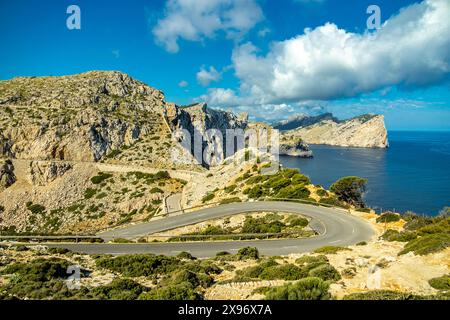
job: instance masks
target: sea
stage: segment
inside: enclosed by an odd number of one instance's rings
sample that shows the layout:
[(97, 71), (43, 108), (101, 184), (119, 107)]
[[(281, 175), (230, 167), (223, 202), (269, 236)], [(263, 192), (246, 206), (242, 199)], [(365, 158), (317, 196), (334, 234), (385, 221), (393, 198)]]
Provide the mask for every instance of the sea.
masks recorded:
[(352, 148), (337, 147), (322, 145), (310, 145), (315, 157), (310, 159), (285, 156), (280, 156), (281, 163), (286, 167), (299, 169), (303, 173), (309, 176), (314, 184), (319, 184), (327, 188), (339, 178), (347, 176), (358, 176), (368, 179), (364, 199), (366, 204), (378, 212), (389, 210), (401, 213), (408, 211), (430, 216), (435, 216), (445, 207), (450, 205), (450, 131), (444, 132), (434, 132), (388, 131), (390, 147), (386, 149)]

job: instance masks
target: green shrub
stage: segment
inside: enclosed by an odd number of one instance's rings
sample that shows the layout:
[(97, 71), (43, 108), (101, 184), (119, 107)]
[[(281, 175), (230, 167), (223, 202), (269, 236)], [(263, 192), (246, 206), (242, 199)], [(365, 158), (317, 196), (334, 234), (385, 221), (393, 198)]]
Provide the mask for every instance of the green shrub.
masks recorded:
[(265, 268), (259, 276), (260, 279), (269, 280), (298, 280), (303, 278), (302, 269), (292, 264), (284, 264), (282, 265), (277, 265)]
[(362, 293), (354, 293), (343, 297), (344, 300), (409, 300), (413, 299), (413, 295), (408, 293), (399, 292), (387, 290), (372, 290), (374, 291), (370, 291)]
[(335, 246), (324, 246), (315, 250), (314, 249), (314, 253), (323, 254), (335, 254), (340, 251), (348, 250), (352, 250), (351, 249), (343, 247)]
[(153, 187), (150, 191), (150, 193), (154, 194), (155, 193), (164, 193), (164, 191), (157, 187)]
[(39, 204), (33, 204), (30, 202), (27, 203), (27, 208), (31, 213), (36, 214), (41, 214), (45, 213), (46, 208), (43, 206)]
[(308, 224), (309, 223), (307, 219), (306, 218), (291, 216), (286, 221), (289, 225), (289, 227), (306, 227)]
[(428, 282), (429, 282), (430, 286), (438, 290), (450, 290), (450, 274), (439, 277), (430, 279)]
[(413, 252), (418, 255), (424, 255), (440, 251), (446, 248), (450, 245), (450, 234), (444, 233), (438, 233), (436, 234), (431, 234), (422, 236), (416, 239), (412, 240), (407, 243), (402, 251), (400, 251), (399, 255), (405, 254), (409, 252)]
[(64, 248), (48, 248), (47, 251), (49, 254), (66, 254), (72, 252), (68, 249)]
[(321, 279), (319, 278), (306, 278), (300, 280), (293, 284), (289, 284), (279, 287), (269, 289), (266, 293), (266, 299), (269, 300), (329, 300), (332, 298), (330, 293), (328, 292), (329, 288), (329, 284)]
[(407, 242), (417, 238), (417, 234), (416, 232), (406, 231), (399, 232), (399, 231), (391, 229), (389, 229), (385, 231), (381, 237), (384, 240), (388, 241), (392, 241)]
[(170, 174), (166, 171), (160, 171), (158, 172), (154, 175), (154, 177), (155, 179), (160, 180), (168, 179), (170, 178)]
[(134, 254), (132, 255), (124, 255), (116, 257), (103, 257), (96, 260), (96, 265), (99, 267), (111, 270), (111, 271), (120, 273), (125, 276), (130, 277), (148, 276), (168, 273), (175, 270), (179, 265), (179, 260), (176, 258), (164, 256), (160, 256), (149, 254)]
[(263, 233), (280, 233), (285, 226), (281, 221), (268, 221), (268, 219), (264, 217), (259, 218), (255, 218), (247, 216), (242, 227), (242, 233), (248, 233), (252, 234)]
[(215, 198), (215, 194), (213, 193), (209, 193), (202, 198), (202, 202), (205, 203), (209, 201), (210, 201)]
[(322, 189), (318, 189), (316, 192), (317, 195), (321, 197), (328, 197), (328, 192), (326, 190)]
[(385, 223), (396, 222), (400, 220), (400, 215), (392, 212), (386, 212), (382, 214), (376, 219), (377, 224), (378, 223)]
[(322, 264), (328, 263), (329, 260), (328, 259), (325, 255), (313, 256), (307, 255), (305, 255), (301, 257), (297, 259), (296, 259), (295, 263), (300, 264), (298, 265), (303, 265), (315, 263), (320, 263), (318, 264), (324, 263)]
[(253, 247), (245, 247), (238, 250), (237, 256), (239, 260), (248, 260), (252, 259), (255, 260), (259, 259), (259, 252), (257, 248)]
[(90, 199), (95, 195), (97, 191), (96, 189), (88, 188), (85, 190), (84, 197), (86, 199)]
[(355, 245), (359, 246), (363, 246), (367, 245), (367, 242), (366, 241), (363, 241), (359, 242)]
[(91, 182), (94, 184), (100, 184), (106, 180), (112, 177), (113, 175), (111, 174), (100, 172), (99, 171), (98, 175), (91, 178)]
[(231, 185), (225, 188), (224, 190), (226, 193), (230, 193), (234, 191), (237, 187), (236, 184), (232, 184), (234, 185)]
[(309, 276), (311, 277), (315, 277), (320, 278), (325, 281), (337, 281), (341, 279), (341, 275), (339, 273), (332, 265), (328, 264), (323, 264), (311, 270), (310, 269)]
[(192, 254), (188, 252), (184, 251), (180, 252), (177, 256), (177, 258), (191, 260), (195, 260), (196, 258), (192, 256)]
[(238, 197), (232, 197), (234, 198), (229, 198), (221, 200), (220, 203), (221, 204), (227, 204), (241, 202), (243, 201)]
[(339, 207), (347, 209), (351, 207), (350, 206), (341, 201), (334, 197), (330, 197), (326, 198), (321, 198), (319, 201), (319, 203), (326, 205), (332, 206)]

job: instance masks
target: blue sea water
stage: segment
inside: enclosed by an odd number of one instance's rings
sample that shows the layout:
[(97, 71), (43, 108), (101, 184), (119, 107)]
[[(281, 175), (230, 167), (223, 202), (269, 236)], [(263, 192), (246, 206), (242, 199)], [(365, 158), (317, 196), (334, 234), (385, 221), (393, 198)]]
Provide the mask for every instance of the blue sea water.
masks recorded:
[(396, 210), (396, 212), (404, 212), (410, 210), (420, 214), (435, 215), (445, 206), (450, 206), (450, 132), (408, 132), (394, 131), (389, 133), (390, 148), (386, 149), (347, 148), (319, 145), (311, 145), (315, 158), (308, 159), (285, 156), (280, 156), (281, 163), (286, 167), (297, 168), (310, 177), (313, 183), (322, 185), (327, 188), (338, 179), (345, 176), (353, 175), (368, 178), (367, 191), (364, 198), (367, 205), (377, 210)]

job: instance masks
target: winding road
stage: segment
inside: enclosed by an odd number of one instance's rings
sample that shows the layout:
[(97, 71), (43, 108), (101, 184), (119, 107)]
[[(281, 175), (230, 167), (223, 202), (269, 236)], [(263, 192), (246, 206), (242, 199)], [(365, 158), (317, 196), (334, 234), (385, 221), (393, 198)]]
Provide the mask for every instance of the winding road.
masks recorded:
[(106, 240), (110, 240), (114, 238), (122, 238), (131, 239), (205, 221), (234, 215), (247, 212), (263, 211), (284, 212), (311, 217), (310, 226), (320, 234), (315, 237), (300, 239), (261, 240), (239, 241), (191, 242), (173, 243), (119, 244), (67, 244), (49, 245), (49, 247), (63, 247), (73, 251), (91, 254), (115, 254), (152, 253), (156, 254), (175, 255), (182, 251), (186, 251), (197, 257), (210, 257), (221, 251), (227, 251), (235, 254), (240, 248), (249, 246), (256, 247), (263, 255), (283, 255), (313, 251), (315, 249), (327, 245), (343, 246), (352, 245), (362, 241), (369, 241), (374, 234), (374, 230), (369, 223), (340, 209), (322, 207), (290, 202), (261, 201), (259, 202), (246, 202), (229, 204), (200, 210), (193, 212), (129, 226), (104, 232), (97, 235)]

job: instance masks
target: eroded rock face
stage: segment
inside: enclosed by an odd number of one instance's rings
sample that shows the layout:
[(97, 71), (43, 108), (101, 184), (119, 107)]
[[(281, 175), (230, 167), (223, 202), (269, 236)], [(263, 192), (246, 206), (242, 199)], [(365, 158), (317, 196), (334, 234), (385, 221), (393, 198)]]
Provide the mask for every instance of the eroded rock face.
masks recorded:
[(60, 162), (32, 161), (30, 164), (28, 174), (28, 180), (34, 185), (42, 186), (47, 184), (53, 181), (57, 178), (62, 176), (68, 171), (72, 169), (72, 165), (67, 163)]
[(384, 122), (384, 116), (380, 115), (364, 115), (344, 121), (326, 120), (304, 127), (302, 127), (292, 130), (286, 131), (286, 134), (300, 138), (305, 142), (309, 144), (321, 144), (337, 146), (350, 147), (379, 148), (387, 148), (389, 145), (387, 131)]
[(0, 160), (0, 192), (7, 188), (16, 182), (16, 177), (14, 173), (14, 166), (11, 160)]
[[(190, 149), (194, 154), (195, 142), (195, 136), (200, 136), (203, 138), (202, 153), (204, 157), (203, 164), (213, 166), (218, 164), (226, 157), (227, 153), (225, 148), (226, 144), (226, 133), (227, 129), (246, 129), (248, 124), (248, 117), (244, 114), (237, 116), (233, 113), (219, 110), (215, 110), (207, 107), (206, 103), (201, 103), (186, 107), (179, 107), (173, 104), (168, 107), (166, 113), (167, 118), (173, 130), (184, 129), (188, 131), (191, 137)], [(217, 134), (213, 131), (217, 129)], [(185, 145), (189, 148), (189, 144)]]

